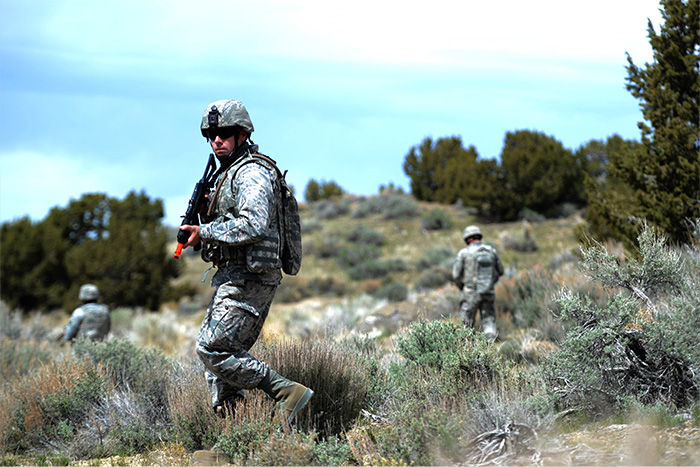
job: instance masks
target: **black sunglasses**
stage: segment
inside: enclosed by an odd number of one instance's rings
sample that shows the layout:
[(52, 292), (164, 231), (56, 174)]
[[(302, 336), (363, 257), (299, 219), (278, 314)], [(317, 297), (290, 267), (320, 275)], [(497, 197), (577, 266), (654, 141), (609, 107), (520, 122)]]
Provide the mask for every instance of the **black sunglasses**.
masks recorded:
[(211, 127), (204, 130), (203, 128), (202, 132), (203, 136), (207, 138), (212, 141), (218, 136), (220, 139), (224, 140), (233, 136), (238, 133), (238, 128), (234, 127)]

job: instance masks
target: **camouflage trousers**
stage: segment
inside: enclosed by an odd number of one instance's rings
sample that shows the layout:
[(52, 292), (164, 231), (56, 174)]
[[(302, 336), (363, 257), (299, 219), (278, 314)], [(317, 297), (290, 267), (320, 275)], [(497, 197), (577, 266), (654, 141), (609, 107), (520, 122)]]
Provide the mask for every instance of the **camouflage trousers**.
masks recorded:
[(242, 285), (225, 282), (216, 288), (199, 332), (195, 350), (206, 368), (206, 379), (211, 394), (213, 408), (243, 397), (243, 389), (255, 388), (270, 370), (268, 364), (258, 360), (248, 352), (259, 336), (269, 311), (277, 286), (255, 281), (245, 281)]
[(495, 309), (494, 305), (495, 295), (492, 293), (479, 293), (469, 290), (464, 290), (460, 306), (461, 317), (465, 326), (472, 328), (475, 326), (476, 315), (477, 311), (481, 310), (481, 318), (482, 326), (487, 322), (495, 323)]

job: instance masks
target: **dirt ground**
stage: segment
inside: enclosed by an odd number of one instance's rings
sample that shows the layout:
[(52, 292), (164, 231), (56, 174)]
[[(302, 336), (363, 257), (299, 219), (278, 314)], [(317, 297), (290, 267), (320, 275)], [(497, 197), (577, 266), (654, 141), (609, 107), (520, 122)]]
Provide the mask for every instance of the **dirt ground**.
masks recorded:
[[(457, 464), (466, 465), (514, 466), (700, 466), (700, 428), (693, 426), (691, 421), (680, 426), (659, 430), (639, 424), (612, 425), (592, 428), (570, 433), (562, 434), (550, 439), (540, 439), (536, 451), (529, 450), (527, 455), (506, 455), (482, 464)], [(85, 466), (191, 466), (206, 465), (230, 465), (223, 462), (205, 462), (180, 448), (169, 447), (129, 458), (116, 457), (77, 462), (70, 465)], [(20, 466), (37, 464), (20, 462)], [(41, 465), (53, 465), (49, 462)]]
[(651, 427), (635, 424), (613, 425), (561, 435), (558, 440), (568, 448), (570, 459), (563, 465), (621, 465), (628, 466), (665, 465), (700, 465), (700, 428), (693, 426), (691, 422), (687, 422), (683, 425), (658, 431)]

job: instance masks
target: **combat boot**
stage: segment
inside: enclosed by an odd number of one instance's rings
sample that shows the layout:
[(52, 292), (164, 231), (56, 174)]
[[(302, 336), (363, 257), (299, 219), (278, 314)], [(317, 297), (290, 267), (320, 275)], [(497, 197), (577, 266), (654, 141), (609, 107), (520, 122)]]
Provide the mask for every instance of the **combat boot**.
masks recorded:
[(482, 325), (483, 331), (486, 338), (491, 341), (495, 341), (498, 335), (498, 332), (495, 324), (495, 320), (491, 319), (485, 319)]
[(299, 383), (295, 382), (283, 377), (273, 370), (270, 369), (265, 378), (257, 386), (275, 400), (285, 417), (287, 423), (291, 423), (297, 413), (305, 407), (314, 394), (313, 390)]

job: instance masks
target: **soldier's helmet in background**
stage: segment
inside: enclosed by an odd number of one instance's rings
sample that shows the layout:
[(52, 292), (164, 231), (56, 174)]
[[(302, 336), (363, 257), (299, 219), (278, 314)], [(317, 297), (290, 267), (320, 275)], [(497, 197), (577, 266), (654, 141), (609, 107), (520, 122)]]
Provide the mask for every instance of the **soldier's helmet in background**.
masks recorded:
[(234, 127), (241, 127), (250, 133), (254, 132), (254, 128), (248, 112), (243, 104), (237, 100), (219, 100), (208, 105), (203, 115), (200, 128), (203, 136), (208, 137), (208, 128)]
[(465, 240), (469, 238), (474, 236), (478, 236), (479, 238), (483, 237), (482, 233), (479, 227), (475, 225), (470, 225), (465, 228), (463, 232), (463, 239)]
[(80, 289), (79, 295), (79, 299), (84, 301), (89, 300), (97, 300), (99, 297), (99, 290), (97, 286), (93, 284), (84, 284)]

